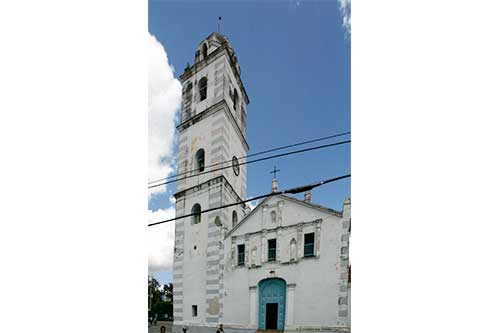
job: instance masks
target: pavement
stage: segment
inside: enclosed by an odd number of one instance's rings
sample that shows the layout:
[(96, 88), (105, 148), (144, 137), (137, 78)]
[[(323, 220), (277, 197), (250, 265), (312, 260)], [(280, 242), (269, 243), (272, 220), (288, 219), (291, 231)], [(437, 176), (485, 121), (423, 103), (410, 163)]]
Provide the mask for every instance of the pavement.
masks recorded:
[(170, 321), (158, 321), (157, 324), (152, 326), (148, 324), (148, 333), (158, 333), (160, 332), (160, 328), (161, 326), (165, 326), (166, 328), (166, 332), (172, 332), (172, 322)]

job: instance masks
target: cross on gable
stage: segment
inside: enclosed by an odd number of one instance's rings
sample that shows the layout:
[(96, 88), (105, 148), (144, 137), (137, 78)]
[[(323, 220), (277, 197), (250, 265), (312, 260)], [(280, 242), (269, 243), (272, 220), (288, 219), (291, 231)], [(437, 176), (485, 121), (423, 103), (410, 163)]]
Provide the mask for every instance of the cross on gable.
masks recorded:
[(280, 169), (276, 169), (276, 166), (274, 166), (274, 170), (269, 173), (273, 173), (274, 174), (274, 178), (276, 178), (276, 173), (280, 171)]

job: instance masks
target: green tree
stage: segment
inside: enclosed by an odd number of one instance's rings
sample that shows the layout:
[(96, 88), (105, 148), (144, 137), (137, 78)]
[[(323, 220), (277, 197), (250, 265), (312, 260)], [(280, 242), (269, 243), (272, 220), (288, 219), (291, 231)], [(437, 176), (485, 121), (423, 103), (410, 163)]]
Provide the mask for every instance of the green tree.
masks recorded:
[(148, 277), (148, 287), (149, 305), (150, 315), (153, 316), (156, 314), (158, 320), (171, 319), (173, 315), (173, 287), (172, 283), (170, 283), (160, 286), (159, 282), (153, 277)]
[(168, 301), (172, 302), (173, 298), (173, 284), (171, 283), (169, 283), (164, 285), (163, 290), (165, 298), (165, 301), (169, 302)]

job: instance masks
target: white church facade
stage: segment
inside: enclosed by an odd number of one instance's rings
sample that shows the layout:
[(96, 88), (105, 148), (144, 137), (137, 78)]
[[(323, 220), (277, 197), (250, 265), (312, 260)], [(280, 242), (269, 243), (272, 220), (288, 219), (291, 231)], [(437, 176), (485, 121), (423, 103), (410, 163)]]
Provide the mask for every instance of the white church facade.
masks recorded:
[[(246, 117), (249, 100), (240, 77), (240, 68), (233, 48), (227, 37), (214, 32), (199, 44), (193, 65), (188, 64), (181, 78), (183, 85), (182, 119), (178, 126), (179, 134), (178, 172), (183, 178), (177, 182), (176, 205), (176, 216), (194, 214), (190, 218), (176, 219), (173, 284), (174, 322), (173, 332), (180, 333), (185, 326), (189, 333), (214, 332), (217, 324), (224, 324), (226, 332), (266, 330), (347, 332), (350, 326), (350, 276), (349, 271), (350, 199), (345, 199), (342, 212), (311, 203), (311, 192), (306, 192), (304, 200), (284, 195), (268, 197), (252, 210), (242, 204), (199, 214), (203, 210), (246, 200), (246, 166), (239, 157), (247, 155), (249, 147), (246, 141)], [(271, 190), (277, 191), (278, 185), (275, 179)]]

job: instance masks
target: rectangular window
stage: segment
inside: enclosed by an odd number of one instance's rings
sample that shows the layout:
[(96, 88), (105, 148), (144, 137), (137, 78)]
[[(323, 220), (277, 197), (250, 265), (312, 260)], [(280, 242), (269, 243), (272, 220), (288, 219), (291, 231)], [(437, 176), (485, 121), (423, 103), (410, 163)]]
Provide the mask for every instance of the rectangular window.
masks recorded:
[(245, 246), (243, 243), (242, 245), (238, 245), (238, 266), (244, 266), (245, 262)]
[(197, 305), (192, 305), (192, 317), (197, 317)]
[(268, 242), (268, 261), (275, 261), (276, 259), (276, 239), (269, 239)]
[(313, 232), (314, 233), (309, 233), (304, 235), (304, 257), (307, 257), (314, 256), (314, 247), (315, 233)]

